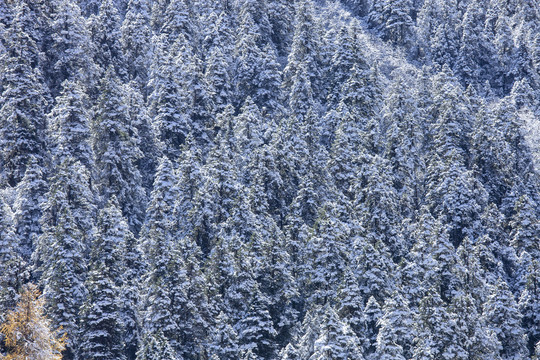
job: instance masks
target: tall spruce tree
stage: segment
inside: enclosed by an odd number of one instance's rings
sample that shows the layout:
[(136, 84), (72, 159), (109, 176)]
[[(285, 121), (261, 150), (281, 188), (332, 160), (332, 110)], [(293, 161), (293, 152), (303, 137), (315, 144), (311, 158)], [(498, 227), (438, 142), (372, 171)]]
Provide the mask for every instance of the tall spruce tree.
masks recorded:
[(86, 294), (86, 288), (84, 282), (87, 274), (87, 264), (85, 258), (94, 235), (94, 220), (96, 213), (94, 202), (94, 195), (90, 186), (90, 177), (86, 168), (80, 162), (68, 158), (58, 166), (50, 180), (49, 190), (46, 195), (46, 200), (42, 205), (41, 223), (43, 232), (39, 238), (32, 257), (35, 265), (35, 270), (44, 289), (44, 296), (46, 300), (46, 310), (55, 326), (62, 326), (62, 332), (69, 334), (64, 355), (67, 359), (75, 358), (80, 346), (78, 313)]
[(48, 116), (49, 147), (53, 157), (53, 161), (56, 165), (62, 163), (66, 157), (73, 157), (87, 167), (89, 171), (93, 170), (94, 161), (92, 149), (90, 143), (90, 115), (87, 108), (89, 101), (80, 83), (71, 80), (67, 80), (62, 83), (60, 93), (56, 98), (56, 103)]
[(123, 218), (115, 197), (111, 197), (104, 209), (100, 211), (97, 223), (97, 232), (93, 242), (90, 256), (88, 276), (85, 283), (88, 293), (80, 311), (81, 331), (81, 341), (79, 354), (82, 358), (99, 360), (112, 358), (121, 360), (126, 359), (124, 352), (123, 329), (120, 313), (121, 306), (119, 302), (120, 288), (122, 284), (122, 260), (126, 239), (131, 236), (127, 223)]
[(63, 82), (67, 80), (80, 83), (90, 87), (95, 85), (97, 70), (92, 58), (93, 54), (95, 50), (92, 46), (91, 37), (88, 27), (79, 7), (75, 2), (64, 0), (58, 0), (53, 2), (53, 12), (51, 15), (51, 23), (52, 43), (48, 52), (49, 60), (50, 64), (48, 70), (47, 76), (52, 95), (57, 96), (63, 88)]
[(96, 185), (103, 202), (108, 201), (113, 195), (117, 197), (118, 203), (132, 230), (137, 232), (141, 226), (146, 200), (146, 195), (142, 185), (142, 179), (136, 163), (142, 156), (139, 146), (139, 140), (138, 132), (126, 108), (123, 93), (125, 88), (119, 83), (119, 79), (116, 75), (113, 68), (109, 67), (100, 85), (100, 95), (94, 111), (94, 119), (91, 129), (91, 142), (95, 157)]
[(46, 152), (44, 140), (46, 121), (45, 117), (47, 93), (43, 80), (39, 62), (41, 57), (38, 45), (32, 36), (25, 20), (31, 10), (26, 3), (22, 2), (14, 8), (15, 18), (12, 26), (7, 29), (4, 35), (6, 40), (6, 51), (1, 55), (0, 62), (2, 69), (2, 92), (0, 96), (0, 141), (2, 145), (1, 162), (3, 171), (2, 182), (14, 186), (21, 181), (25, 173), (30, 156), (34, 155), (41, 165), (46, 158)]
[(47, 190), (47, 183), (45, 180), (44, 168), (38, 164), (37, 159), (31, 157), (23, 179), (17, 186), (16, 190), (17, 194), (13, 205), (14, 215), (13, 219), (16, 231), (20, 241), (18, 251), (25, 261), (29, 262), (32, 253), (38, 241), (38, 239), (42, 231), (40, 222), (42, 205), (45, 200), (45, 194)]

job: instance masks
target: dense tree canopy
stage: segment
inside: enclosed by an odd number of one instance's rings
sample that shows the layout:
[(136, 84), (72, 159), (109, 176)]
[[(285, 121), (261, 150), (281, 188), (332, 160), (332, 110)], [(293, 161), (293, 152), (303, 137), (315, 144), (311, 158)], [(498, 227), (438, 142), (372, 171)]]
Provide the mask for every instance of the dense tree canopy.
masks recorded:
[[(37, 312), (27, 336), (40, 340), (44, 356), (74, 360), (169, 360), (484, 359), (518, 360), (540, 357), (540, 6), (538, 1), (498, 0), (52, 0), (0, 0), (0, 325), (0, 357), (15, 358), (28, 347), (15, 336), (21, 304), (29, 301)], [(26, 283), (37, 283), (44, 297)]]

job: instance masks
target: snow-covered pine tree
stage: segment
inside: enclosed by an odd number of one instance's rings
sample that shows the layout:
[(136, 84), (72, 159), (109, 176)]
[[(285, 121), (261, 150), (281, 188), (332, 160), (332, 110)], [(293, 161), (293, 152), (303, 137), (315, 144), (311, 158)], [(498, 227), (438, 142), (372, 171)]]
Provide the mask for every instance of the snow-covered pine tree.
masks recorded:
[(128, 76), (130, 81), (134, 81), (145, 98), (148, 94), (147, 89), (149, 77), (149, 72), (152, 56), (153, 49), (152, 38), (152, 32), (150, 24), (151, 9), (150, 8), (150, 2), (146, 0), (130, 0), (128, 4), (126, 14), (123, 20), (121, 28), (121, 39), (122, 49), (128, 65)]
[(215, 322), (215, 325), (209, 337), (209, 342), (207, 352), (210, 359), (214, 359), (211, 357), (213, 356), (221, 360), (236, 360), (239, 356), (239, 346), (236, 332), (230, 324), (230, 320), (224, 312), (220, 312)]
[[(90, 17), (90, 24), (91, 38), (94, 47), (101, 50), (94, 52), (94, 63), (99, 66), (99, 78), (108, 77), (109, 69), (112, 69), (116, 76), (123, 81), (127, 80), (126, 61), (122, 50), (121, 37), (121, 19), (117, 9), (112, 0), (101, 0), (98, 13)], [(98, 92), (102, 93), (104, 89), (99, 89)]]
[(411, 357), (412, 353), (412, 342), (415, 335), (413, 328), (414, 320), (414, 314), (410, 309), (405, 298), (396, 291), (385, 302), (382, 310), (383, 314), (378, 323), (380, 329), (377, 338), (377, 346), (376, 353), (380, 359), (406, 359)]
[(96, 179), (96, 187), (101, 197), (102, 202), (108, 201), (113, 195), (117, 197), (118, 203), (132, 230), (136, 232), (140, 229), (146, 203), (146, 194), (142, 186), (142, 178), (136, 164), (142, 155), (139, 145), (140, 138), (126, 107), (123, 95), (124, 89), (121, 85), (119, 79), (115, 74), (113, 67), (108, 67), (99, 89), (100, 95), (94, 111), (95, 115), (91, 130), (91, 142), (95, 157)]
[(521, 266), (525, 272), (526, 283), (521, 292), (518, 305), (522, 315), (523, 315), (522, 325), (528, 337), (527, 347), (531, 356), (534, 352), (535, 344), (539, 341), (540, 337), (540, 276), (538, 275), (540, 272), (540, 262), (535, 259), (531, 259), (530, 261), (521, 263)]
[(466, 359), (470, 358), (483, 359), (500, 359), (497, 349), (501, 346), (495, 333), (486, 328), (486, 325), (477, 310), (474, 300), (471, 295), (458, 294), (452, 301), (449, 307), (453, 319), (450, 331), (450, 335), (456, 342), (450, 345), (446, 348), (446, 356), (456, 359)]
[(492, 62), (494, 57), (493, 48), (486, 38), (487, 33), (483, 33), (488, 2), (478, 1), (473, 1), (468, 4), (462, 20), (462, 26), (460, 44), (455, 70), (464, 84), (470, 84), (474, 87), (478, 88), (489, 77), (489, 67), (497, 65)]
[(91, 37), (86, 20), (81, 13), (81, 10), (75, 2), (67, 0), (56, 0), (52, 2), (53, 11), (51, 18), (50, 30), (52, 35), (52, 42), (50, 47), (47, 52), (49, 65), (46, 75), (49, 80), (49, 87), (53, 96), (57, 96), (64, 87), (64, 81), (69, 80), (76, 83), (80, 83), (90, 88), (95, 85), (97, 74), (97, 69), (92, 57), (95, 50), (92, 46)]
[(38, 164), (37, 159), (31, 157), (24, 176), (22, 180), (17, 186), (16, 190), (17, 194), (13, 206), (14, 213), (12, 219), (14, 223), (16, 232), (20, 240), (18, 245), (19, 249), (17, 250), (26, 262), (29, 262), (32, 253), (41, 233), (41, 226), (40, 221), (42, 204), (45, 200), (45, 194), (47, 190), (47, 183), (45, 180), (44, 168)]
[(90, 114), (87, 108), (89, 101), (80, 83), (71, 80), (67, 80), (62, 83), (60, 93), (56, 98), (56, 103), (48, 116), (48, 134), (49, 146), (53, 159), (53, 163), (58, 164), (62, 163), (67, 157), (71, 157), (81, 162), (89, 171), (93, 170), (94, 155), (90, 143)]
[(142, 184), (147, 194), (151, 189), (160, 154), (158, 143), (155, 132), (153, 131), (148, 107), (141, 105), (146, 104), (144, 96), (134, 80), (124, 86), (124, 101), (128, 110), (133, 125), (137, 130), (140, 141), (139, 146), (143, 156), (137, 162), (137, 167), (141, 174), (142, 180)]
[(316, 325), (320, 332), (313, 345), (313, 352), (309, 358), (315, 360), (328, 360), (332, 359), (341, 360), (364, 360), (362, 350), (357, 337), (347, 324), (343, 323), (331, 305), (327, 305), (322, 309), (323, 313), (321, 323)]
[(496, 285), (492, 287), (492, 291), (486, 302), (484, 303), (482, 316), (484, 317), (486, 325), (494, 331), (501, 345), (499, 352), (502, 360), (524, 357), (527, 357), (526, 336), (522, 326), (522, 316), (518, 309), (518, 305), (506, 282), (499, 277)]
[(329, 88), (328, 99), (335, 104), (343, 94), (339, 94), (343, 85), (349, 78), (353, 65), (358, 64), (361, 66), (365, 65), (364, 54), (360, 51), (358, 41), (356, 37), (355, 30), (358, 30), (352, 25), (344, 26), (338, 31), (334, 52), (332, 56), (329, 72), (330, 75), (328, 87)]
[(25, 2), (20, 2), (14, 9), (15, 18), (12, 26), (5, 31), (5, 43), (6, 51), (0, 57), (0, 63), (2, 67), (0, 103), (0, 142), (2, 150), (0, 158), (2, 170), (2, 183), (14, 186), (21, 181), (25, 173), (29, 158), (33, 155), (41, 165), (46, 158), (45, 139), (45, 132), (46, 120), (44, 115), (47, 104), (47, 93), (39, 67), (40, 53), (38, 46), (25, 25), (28, 25), (24, 19), (31, 10)]
[(172, 52), (169, 48), (169, 43), (162, 35), (158, 40), (156, 47), (154, 58), (152, 78), (150, 84), (153, 90), (149, 97), (150, 103), (150, 111), (152, 118), (152, 126), (160, 142), (159, 144), (160, 150), (169, 156), (170, 160), (174, 160), (179, 157), (180, 148), (190, 130), (190, 108), (185, 108), (188, 103), (187, 96), (184, 91), (180, 76), (180, 64), (175, 61)]
[(366, 325), (363, 311), (364, 309), (364, 300), (358, 282), (358, 278), (357, 269), (350, 266), (347, 266), (344, 273), (343, 280), (338, 289), (336, 297), (338, 309), (336, 310), (338, 315), (345, 323), (349, 325), (358, 338), (362, 347), (366, 340), (365, 338), (366, 334)]
[[(0, 202), (0, 268), (0, 324), (4, 324), (7, 319), (6, 316), (10, 310), (14, 308), (18, 299), (18, 294), (22, 286), (28, 279), (28, 273), (25, 274), (25, 269), (28, 265), (23, 260), (18, 247), (20, 239), (17, 235), (13, 223), (13, 215), (9, 206), (2, 199)], [(2, 343), (0, 348), (5, 349)]]
[(237, 325), (238, 339), (240, 349), (246, 351), (251, 351), (262, 359), (270, 359), (274, 356), (275, 348), (275, 337), (278, 333), (274, 328), (269, 309), (270, 307), (270, 299), (260, 291), (259, 287), (255, 285), (253, 297), (248, 309), (243, 318)]
[(168, 341), (160, 330), (157, 330), (156, 333), (148, 334), (142, 339), (139, 350), (138, 349), (136, 360), (182, 360), (174, 351)]
[(406, 74), (396, 73), (394, 80), (386, 96), (383, 111), (382, 125), (386, 130), (384, 153), (389, 160), (394, 174), (394, 186), (400, 195), (399, 208), (403, 217), (410, 216), (414, 210), (418, 210), (424, 191), (422, 184), (425, 171), (425, 163), (422, 151), (424, 136), (423, 125), (418, 120), (418, 106), (412, 94), (407, 94), (403, 89), (408, 88)]
[(88, 294), (80, 309), (80, 321), (81, 341), (79, 354), (82, 358), (99, 360), (112, 359), (126, 360), (124, 351), (123, 332), (123, 326), (120, 314), (121, 306), (119, 302), (120, 298), (120, 288), (122, 284), (122, 258), (127, 238), (131, 236), (127, 223), (123, 217), (114, 195), (100, 212), (97, 222), (97, 232), (93, 242), (90, 256), (89, 271), (85, 284)]
[(398, 45), (407, 45), (412, 42), (411, 35), (412, 37), (413, 22), (410, 15), (411, 13), (411, 5), (409, 0), (384, 0), (375, 3), (370, 12), (369, 17), (369, 21), (372, 26), (381, 32), (383, 39)]
[[(394, 175), (391, 171), (390, 163), (385, 159), (377, 155), (370, 158), (370, 163), (366, 164), (361, 170), (364, 175), (359, 177), (354, 185), (356, 191), (356, 195), (353, 204), (356, 215), (361, 222), (366, 238), (373, 243), (380, 240), (388, 247), (392, 258), (397, 259), (403, 255), (404, 251), (404, 245), (398, 222), (400, 212), (399, 211), (398, 194), (394, 186)], [(362, 189), (362, 177), (365, 177), (365, 184)]]
[(181, 34), (188, 41), (194, 41), (195, 43), (194, 25), (192, 21), (193, 16), (190, 10), (190, 2), (185, 0), (169, 0), (164, 2), (167, 6), (162, 18), (159, 20), (162, 22), (162, 26), (160, 30), (160, 33), (166, 36), (171, 45)]
[(119, 295), (120, 309), (120, 320), (124, 330), (122, 341), (126, 344), (124, 347), (127, 360), (135, 360), (140, 343), (142, 343), (139, 314), (140, 302), (141, 302), (139, 290), (142, 277), (144, 273), (144, 268), (143, 255), (138, 243), (138, 239), (130, 232), (126, 232), (125, 244), (122, 256), (122, 284)]
[(349, 226), (340, 220), (334, 204), (329, 203), (322, 207), (308, 238), (305, 251), (305, 266), (304, 273), (305, 279), (303, 279), (304, 293), (307, 298), (308, 304), (321, 306), (325, 304), (336, 297), (338, 287), (342, 280), (345, 267), (349, 262), (348, 255), (346, 249), (350, 247), (350, 230)]
[(206, 69), (204, 75), (204, 81), (210, 100), (214, 106), (215, 112), (219, 113), (223, 112), (228, 104), (232, 102), (233, 96), (232, 90), (233, 90), (231, 75), (231, 66), (232, 60), (229, 54), (223, 52), (224, 44), (219, 44), (212, 47), (206, 62)]
[(284, 79), (283, 85), (286, 92), (292, 92), (292, 89), (295, 77), (299, 76), (298, 73), (305, 72), (309, 78), (316, 96), (324, 97), (326, 95), (321, 91), (323, 86), (321, 83), (322, 66), (320, 37), (318, 37), (319, 29), (315, 21), (314, 14), (314, 5), (312, 0), (303, 0), (296, 3), (295, 26), (291, 49), (288, 56), (287, 65), (283, 71)]
[(46, 200), (42, 205), (41, 223), (43, 232), (39, 238), (32, 256), (36, 273), (44, 290), (44, 296), (46, 300), (46, 310), (55, 326), (61, 326), (64, 332), (69, 334), (65, 351), (63, 355), (66, 359), (73, 359), (79, 348), (79, 330), (78, 311), (86, 295), (85, 281), (87, 269), (85, 258), (94, 235), (94, 219), (96, 213), (88, 170), (79, 162), (68, 158), (58, 166), (50, 180), (49, 190), (46, 195)]
[(416, 360), (425, 359), (454, 359), (460, 356), (468, 356), (462, 349), (460, 352), (461, 343), (456, 342), (460, 331), (456, 331), (454, 322), (448, 310), (445, 302), (441, 299), (438, 288), (431, 288), (421, 301), (418, 310), (418, 317), (415, 322), (416, 334), (414, 341), (413, 355), (412, 358)]
[(540, 234), (540, 220), (537, 212), (538, 207), (534, 201), (528, 195), (522, 195), (516, 202), (514, 209), (514, 214), (510, 221), (511, 233), (510, 244), (514, 249), (518, 256), (524, 251), (528, 252), (532, 257), (537, 259), (540, 254), (540, 246), (538, 243), (538, 234)]

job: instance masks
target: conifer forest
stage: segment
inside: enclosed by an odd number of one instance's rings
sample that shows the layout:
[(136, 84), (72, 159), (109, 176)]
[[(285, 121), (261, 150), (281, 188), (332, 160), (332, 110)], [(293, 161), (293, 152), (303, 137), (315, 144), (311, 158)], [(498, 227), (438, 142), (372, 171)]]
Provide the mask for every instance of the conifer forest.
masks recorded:
[(0, 360), (540, 360), (540, 0), (0, 0)]

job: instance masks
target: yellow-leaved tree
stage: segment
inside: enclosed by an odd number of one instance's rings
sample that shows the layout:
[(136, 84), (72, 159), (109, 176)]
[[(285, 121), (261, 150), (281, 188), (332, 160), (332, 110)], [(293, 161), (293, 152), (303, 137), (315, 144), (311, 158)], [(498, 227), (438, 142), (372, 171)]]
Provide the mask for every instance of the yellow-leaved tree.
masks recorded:
[(60, 336), (58, 332), (51, 329), (51, 321), (45, 316), (43, 308), (44, 301), (37, 286), (33, 284), (28, 284), (23, 289), (18, 302), (16, 308), (8, 313), (5, 322), (1, 327), (0, 332), (4, 338), (5, 345), (8, 350), (8, 355), (1, 360), (61, 360), (62, 356), (61, 353), (65, 347), (66, 335)]

